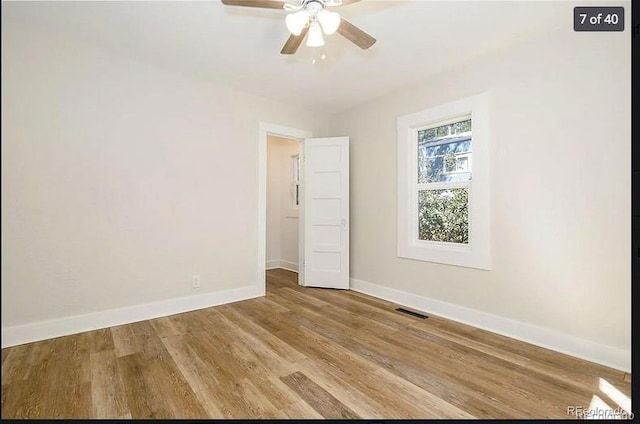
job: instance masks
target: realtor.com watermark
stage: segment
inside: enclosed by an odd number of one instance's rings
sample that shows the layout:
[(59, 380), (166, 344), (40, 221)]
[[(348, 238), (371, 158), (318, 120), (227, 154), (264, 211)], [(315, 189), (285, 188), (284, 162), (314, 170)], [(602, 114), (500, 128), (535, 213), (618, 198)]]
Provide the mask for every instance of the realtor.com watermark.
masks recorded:
[(567, 406), (567, 414), (570, 415), (575, 416), (579, 419), (633, 419), (634, 415), (633, 412), (628, 412), (621, 408), (605, 408), (593, 407), (587, 408), (580, 406)]

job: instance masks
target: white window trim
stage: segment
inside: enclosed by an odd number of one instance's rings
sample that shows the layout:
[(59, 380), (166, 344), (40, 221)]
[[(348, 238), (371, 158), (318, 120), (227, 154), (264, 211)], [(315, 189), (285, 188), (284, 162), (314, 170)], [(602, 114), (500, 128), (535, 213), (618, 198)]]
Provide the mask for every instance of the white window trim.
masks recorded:
[[(489, 96), (487, 92), (415, 113), (398, 117), (397, 123), (398, 137), (398, 240), (397, 253), (399, 257), (488, 270), (492, 268), (490, 246), (490, 175)], [(459, 182), (460, 187), (469, 187), (469, 244), (424, 241), (418, 240), (417, 232), (418, 208), (417, 192), (420, 185), (417, 184), (417, 131), (427, 126), (471, 113), (473, 145), (473, 177), (471, 181)], [(433, 184), (429, 184), (430, 190), (437, 187)], [(447, 188), (454, 188), (449, 182)]]

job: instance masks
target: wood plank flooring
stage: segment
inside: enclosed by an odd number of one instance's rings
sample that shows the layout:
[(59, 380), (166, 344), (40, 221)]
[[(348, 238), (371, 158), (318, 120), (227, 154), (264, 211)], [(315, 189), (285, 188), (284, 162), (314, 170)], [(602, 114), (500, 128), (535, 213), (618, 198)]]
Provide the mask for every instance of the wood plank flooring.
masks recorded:
[(566, 413), (569, 406), (588, 408), (595, 397), (616, 409), (620, 400), (631, 396), (629, 374), (434, 316), (422, 319), (396, 312), (397, 305), (355, 292), (299, 287), (295, 282), (298, 274), (283, 270), (267, 271), (267, 296), (182, 314), (2, 349), (2, 418), (250, 418), (577, 418)]

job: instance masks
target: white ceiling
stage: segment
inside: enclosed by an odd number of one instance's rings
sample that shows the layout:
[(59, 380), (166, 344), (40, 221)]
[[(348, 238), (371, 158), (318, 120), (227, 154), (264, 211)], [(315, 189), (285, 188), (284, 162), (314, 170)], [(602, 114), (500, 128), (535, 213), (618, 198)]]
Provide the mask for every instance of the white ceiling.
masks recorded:
[[(36, 26), (69, 38), (77, 39), (126, 56), (168, 68), (182, 73), (314, 110), (332, 113), (349, 108), (470, 59), (562, 27), (571, 28), (574, 3), (561, 1), (429, 1), (364, 0), (334, 10), (379, 40), (370, 50), (361, 50), (338, 34), (325, 37), (326, 45), (318, 50), (301, 45), (296, 55), (286, 56), (278, 54), (288, 35), (284, 22), (286, 11), (227, 6), (218, 1), (176, 1), (115, 2), (111, 1), (67, 2), (2, 2), (2, 21)], [(323, 53), (328, 57), (314, 65), (310, 61)]]

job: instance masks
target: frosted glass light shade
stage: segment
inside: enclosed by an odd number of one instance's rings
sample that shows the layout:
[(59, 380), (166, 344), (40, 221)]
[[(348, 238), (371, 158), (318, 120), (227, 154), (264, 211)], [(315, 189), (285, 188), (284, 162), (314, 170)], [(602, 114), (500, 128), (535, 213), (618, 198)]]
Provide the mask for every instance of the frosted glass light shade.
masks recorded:
[(324, 40), (322, 35), (322, 31), (317, 21), (313, 21), (310, 26), (309, 33), (308, 33), (306, 45), (310, 47), (319, 47), (325, 45)]
[(304, 10), (298, 12), (287, 15), (285, 19), (286, 26), (291, 33), (296, 36), (300, 35), (302, 30), (306, 25), (309, 19), (309, 13)]
[(341, 17), (338, 13), (332, 12), (325, 10), (321, 10), (317, 15), (318, 20), (320, 23), (325, 34), (330, 35), (336, 32), (339, 26), (341, 21)]

